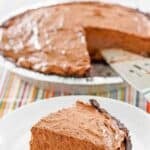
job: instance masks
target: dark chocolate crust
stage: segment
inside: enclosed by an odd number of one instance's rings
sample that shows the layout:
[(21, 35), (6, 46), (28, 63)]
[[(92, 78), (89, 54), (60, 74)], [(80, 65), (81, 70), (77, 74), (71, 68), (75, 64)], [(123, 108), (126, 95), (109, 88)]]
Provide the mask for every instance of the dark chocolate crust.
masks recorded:
[(131, 138), (129, 134), (129, 130), (126, 128), (124, 124), (119, 121), (119, 120), (112, 116), (104, 109), (100, 107), (100, 105), (97, 100), (93, 99), (91, 99), (89, 100), (91, 105), (95, 108), (101, 113), (103, 113), (106, 117), (110, 118), (110, 117), (117, 122), (119, 129), (125, 132), (126, 134), (126, 138), (124, 142), (126, 146), (125, 149), (126, 150), (132, 150), (132, 145)]

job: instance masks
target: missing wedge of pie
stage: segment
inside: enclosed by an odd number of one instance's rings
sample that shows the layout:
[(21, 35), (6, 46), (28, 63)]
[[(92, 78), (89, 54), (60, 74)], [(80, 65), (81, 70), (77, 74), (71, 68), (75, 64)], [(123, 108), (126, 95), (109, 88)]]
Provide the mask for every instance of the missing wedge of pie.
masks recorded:
[(100, 107), (96, 100), (90, 100), (91, 104), (84, 103), (81, 101), (77, 101), (75, 105), (69, 108), (62, 109), (43, 118), (36, 124), (31, 128), (32, 135), (30, 143), (30, 150), (131, 150), (132, 146), (128, 130), (120, 121), (110, 115), (107, 111)]
[(102, 60), (101, 53), (101, 49), (114, 48), (120, 48), (134, 52), (139, 54), (144, 53), (150, 53), (150, 20), (149, 16), (136, 10), (117, 5), (92, 2), (75, 2), (71, 3), (61, 4), (29, 10), (10, 19), (3, 23), (0, 27), (0, 50), (1, 54), (8, 58), (9, 57), (19, 66), (46, 74), (55, 74), (65, 76), (85, 76), (90, 70), (92, 61)]

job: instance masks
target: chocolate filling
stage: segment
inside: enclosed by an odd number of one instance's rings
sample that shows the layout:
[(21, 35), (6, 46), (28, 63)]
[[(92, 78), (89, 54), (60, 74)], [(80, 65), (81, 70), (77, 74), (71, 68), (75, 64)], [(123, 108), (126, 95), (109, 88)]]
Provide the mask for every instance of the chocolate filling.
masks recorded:
[(86, 80), (91, 82), (93, 76), (112, 76), (112, 70), (106, 66), (104, 69), (103, 64), (101, 68), (99, 64), (90, 65), (96, 61), (102, 61), (101, 50), (103, 49), (116, 48), (120, 48), (134, 52), (146, 56), (150, 56), (150, 45), (149, 30), (150, 14), (141, 12), (137, 10), (116, 5), (91, 2), (78, 2), (76, 3), (71, 3), (61, 4), (35, 9), (28, 10), (9, 19), (0, 26), (2, 33), (0, 41), (0, 50), (3, 56), (12, 58), (17, 65), (27, 69), (29, 69), (46, 74), (55, 74), (63, 76), (78, 77), (90, 77)]
[(125, 150), (132, 150), (132, 144), (128, 129), (127, 129), (123, 123), (122, 123), (117, 119), (109, 114), (105, 109), (101, 108), (99, 102), (98, 104), (97, 100), (93, 99), (91, 99), (89, 100), (91, 105), (95, 108), (101, 113), (103, 113), (106, 117), (110, 118), (110, 117), (117, 122), (119, 129), (125, 132), (126, 133), (126, 137), (124, 142), (125, 144)]

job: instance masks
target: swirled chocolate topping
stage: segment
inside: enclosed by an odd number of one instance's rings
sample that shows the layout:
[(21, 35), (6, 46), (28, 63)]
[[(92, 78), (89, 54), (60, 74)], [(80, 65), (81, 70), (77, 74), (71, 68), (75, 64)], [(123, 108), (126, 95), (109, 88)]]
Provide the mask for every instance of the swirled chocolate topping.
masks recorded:
[(12, 59), (19, 66), (47, 74), (52, 74), (50, 73), (66, 76), (85, 76), (89, 71), (91, 67), (91, 60), (101, 60), (101, 50), (107, 48), (120, 48), (140, 54), (146, 54), (150, 53), (150, 19), (147, 15), (136, 10), (116, 5), (92, 2), (80, 2), (76, 3), (61, 4), (29, 10), (6, 21), (0, 27), (0, 51), (3, 55)]

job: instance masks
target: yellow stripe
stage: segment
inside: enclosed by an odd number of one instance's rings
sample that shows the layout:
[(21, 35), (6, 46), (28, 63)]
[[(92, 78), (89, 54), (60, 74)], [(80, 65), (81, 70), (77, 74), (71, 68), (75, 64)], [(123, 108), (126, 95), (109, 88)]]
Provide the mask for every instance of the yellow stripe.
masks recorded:
[(31, 86), (31, 87), (28, 97), (28, 101), (29, 103), (33, 101), (34, 100), (33, 95), (36, 95), (34, 94), (35, 90), (34, 86)]
[(13, 97), (15, 100), (15, 101), (12, 101), (12, 105), (11, 105), (10, 109), (14, 110), (16, 106), (16, 101), (19, 101), (18, 100), (18, 96), (17, 98), (18, 94), (17, 96), (18, 92), (19, 90), (20, 92), (19, 86), (20, 88), (21, 80), (19, 80), (15, 75), (14, 80), (12, 86), (12, 88), (9, 96)]
[(31, 97), (31, 101), (32, 103), (35, 99), (37, 94), (37, 88), (35, 87), (33, 87), (33, 91)]
[(7, 105), (7, 103), (9, 91), (11, 87), (10, 84), (11, 86), (12, 80), (13, 79), (11, 75), (10, 76), (8, 82), (9, 83), (6, 87), (7, 91), (6, 89), (2, 100), (1, 110), (3, 111), (0, 112), (0, 116), (2, 116), (4, 112), (5, 108)]
[(19, 89), (18, 88), (20, 84), (20, 80), (17, 78), (15, 78), (17, 77), (13, 75), (13, 80), (12, 78), (13, 82), (12, 80), (12, 85), (10, 85), (11, 87), (9, 94), (8, 98), (9, 96), (11, 98), (12, 97), (16, 97), (17, 96), (17, 92)]

